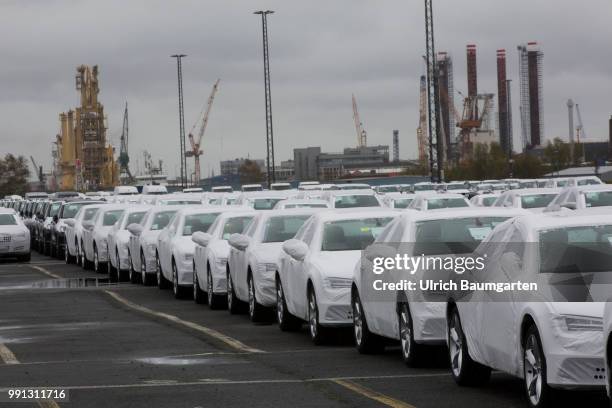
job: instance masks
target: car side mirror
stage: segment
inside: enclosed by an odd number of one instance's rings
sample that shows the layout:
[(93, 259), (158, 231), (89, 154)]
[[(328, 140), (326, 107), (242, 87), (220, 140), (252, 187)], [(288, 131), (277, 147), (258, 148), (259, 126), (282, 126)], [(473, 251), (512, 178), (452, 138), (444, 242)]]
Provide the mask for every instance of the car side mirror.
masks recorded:
[(249, 246), (250, 242), (250, 238), (247, 236), (243, 234), (232, 234), (229, 239), (229, 245), (239, 250), (243, 251)]
[(283, 242), (282, 248), (286, 253), (294, 259), (298, 261), (302, 261), (308, 253), (309, 249), (308, 245), (304, 242), (300, 240), (295, 239), (291, 239)]
[(397, 252), (395, 249), (388, 245), (380, 243), (374, 243), (365, 248), (364, 255), (367, 260), (371, 262), (378, 258), (386, 259), (387, 258), (395, 258)]
[(83, 228), (84, 228), (90, 231), (93, 230), (94, 224), (92, 221), (84, 221), (82, 224)]
[(127, 230), (133, 235), (138, 236), (142, 234), (143, 228), (140, 224), (134, 223), (127, 225)]
[(58, 215), (54, 215), (53, 218), (52, 217), (54, 223), (58, 223), (59, 219)]
[(208, 246), (208, 245), (212, 238), (211, 234), (205, 232), (197, 231), (192, 236), (192, 241), (197, 244), (204, 247)]

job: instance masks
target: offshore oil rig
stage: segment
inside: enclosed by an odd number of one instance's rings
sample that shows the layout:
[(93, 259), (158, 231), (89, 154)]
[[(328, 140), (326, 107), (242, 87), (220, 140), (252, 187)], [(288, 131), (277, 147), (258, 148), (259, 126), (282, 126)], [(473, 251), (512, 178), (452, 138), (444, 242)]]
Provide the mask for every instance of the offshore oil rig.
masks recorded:
[(107, 141), (106, 135), (107, 127), (105, 122), (104, 107), (98, 100), (99, 87), (97, 66), (79, 65), (77, 69), (76, 80), (76, 90), (80, 92), (80, 105), (74, 109), (60, 114), (60, 132), (56, 137), (53, 149), (54, 168), (53, 175), (58, 190), (92, 191), (112, 188), (119, 183), (119, 167), (114, 158), (114, 148)]

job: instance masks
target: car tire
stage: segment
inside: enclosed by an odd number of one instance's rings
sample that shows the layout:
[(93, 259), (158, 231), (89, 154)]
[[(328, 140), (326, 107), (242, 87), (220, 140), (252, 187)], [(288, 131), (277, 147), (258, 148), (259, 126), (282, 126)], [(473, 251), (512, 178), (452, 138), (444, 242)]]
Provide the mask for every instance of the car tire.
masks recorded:
[(82, 266), (81, 251), (81, 247), (78, 243), (78, 242), (79, 241), (75, 242), (76, 254), (76, 259), (75, 261), (76, 265), (83, 267)]
[(65, 246), (64, 244), (64, 260), (66, 264), (70, 264), (74, 263), (74, 257), (71, 255), (70, 254), (68, 244), (67, 242)]
[(81, 260), (82, 268), (85, 270), (91, 270), (93, 267), (93, 263), (87, 259), (85, 250), (83, 244), (83, 242), (81, 242)]
[(156, 271), (157, 285), (160, 290), (163, 290), (169, 288), (170, 284), (170, 282), (164, 277), (161, 266), (160, 260), (158, 255), (156, 255)]
[[(94, 272), (99, 273), (104, 273), (103, 271), (107, 265), (102, 264), (99, 260), (99, 258), (98, 251), (96, 246), (94, 246), (94, 253), (93, 268)], [(111, 282), (114, 282), (115, 280), (110, 272), (109, 273), (109, 278)], [(108, 267), (107, 269), (106, 267), (107, 271), (108, 273)]]
[(491, 369), (475, 361), (470, 357), (467, 342), (462, 327), (459, 314), (457, 309), (454, 307), (450, 314), (447, 327), (447, 335), (449, 343), (448, 350), (452, 377), (457, 384), (463, 386), (476, 386), (485, 384), (489, 380), (491, 373)]
[(141, 273), (141, 282), (144, 286), (148, 286), (152, 285), (153, 277), (151, 276), (152, 274), (147, 273), (146, 268), (146, 259), (144, 254), (145, 253), (141, 251), (140, 256), (141, 270), (140, 275)]
[(398, 318), (399, 324), (400, 344), (402, 359), (407, 366), (418, 366), (423, 363), (426, 359), (428, 352), (427, 346), (422, 345), (415, 342), (412, 319), (409, 306), (407, 303), (402, 303), (398, 305)]
[(530, 407), (537, 408), (552, 406), (552, 401), (554, 398), (554, 391), (547, 383), (547, 369), (545, 356), (542, 347), (542, 343), (536, 326), (533, 324), (525, 331), (523, 353), (524, 385), (528, 403)]
[(227, 296), (220, 294), (214, 294), (214, 287), (213, 282), (212, 273), (209, 266), (207, 268), (207, 292), (206, 290), (208, 304), (211, 309), (216, 310), (227, 308)]
[(355, 290), (352, 296), (353, 324), (353, 333), (356, 347), (360, 354), (374, 354), (383, 352), (385, 348), (385, 343), (383, 338), (373, 333), (369, 330), (364, 311), (358, 292)]
[(321, 345), (325, 343), (327, 339), (327, 329), (320, 325), (318, 305), (317, 301), (316, 294), (312, 287), (308, 292), (308, 322), (310, 338), (315, 345)]
[(200, 287), (199, 278), (198, 280), (196, 268), (194, 262), (193, 269), (193, 297), (194, 301), (198, 304), (207, 304), (208, 302), (208, 298), (207, 293), (203, 291)]
[(283, 331), (295, 331), (301, 328), (302, 324), (302, 321), (290, 313), (288, 310), (283, 288), (282, 287), (282, 283), (277, 275), (276, 284), (276, 318), (279, 328)]
[(239, 300), (235, 293), (232, 280), (231, 275), (228, 268), (227, 275), (227, 300), (228, 310), (230, 314), (240, 314), (244, 312), (243, 301)]
[(189, 289), (179, 285), (178, 278), (178, 272), (175, 261), (173, 259), (172, 264), (172, 288), (175, 299), (184, 299), (189, 297), (190, 291)]
[(255, 292), (254, 281), (252, 274), (249, 274), (247, 279), (248, 291), (248, 311), (249, 317), (252, 322), (260, 322), (265, 321), (267, 317), (268, 308), (263, 306), (258, 303)]
[[(129, 279), (129, 274), (124, 273), (127, 271), (121, 269), (120, 259), (117, 247), (115, 250), (115, 261), (116, 267), (115, 267), (117, 275), (117, 282), (121, 282), (125, 281)], [(110, 260), (109, 261), (109, 265), (111, 265)]]

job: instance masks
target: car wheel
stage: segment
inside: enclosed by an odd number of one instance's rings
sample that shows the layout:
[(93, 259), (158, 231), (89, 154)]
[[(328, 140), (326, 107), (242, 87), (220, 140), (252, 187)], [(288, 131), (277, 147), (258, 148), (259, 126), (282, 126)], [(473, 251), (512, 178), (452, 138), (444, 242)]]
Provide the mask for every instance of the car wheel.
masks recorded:
[[(121, 269), (120, 259), (118, 251), (118, 249), (116, 249), (115, 254), (115, 263), (116, 267), (114, 268), (116, 271), (117, 277), (117, 281), (120, 282), (125, 281), (126, 279), (125, 273)], [(109, 260), (109, 264), (112, 268), (112, 266)]]
[(188, 297), (188, 293), (189, 291), (185, 288), (179, 285), (178, 278), (178, 271), (176, 265), (176, 264), (173, 260), (172, 265), (172, 284), (173, 294), (176, 299), (182, 299)]
[[(98, 251), (96, 247), (94, 247), (94, 255), (93, 266), (94, 272), (98, 273), (102, 273), (102, 266), (99, 260), (99, 258)], [(111, 277), (110, 276), (112, 282), (113, 280), (111, 275)]]
[(81, 242), (81, 251), (80, 249), (81, 257), (81, 264), (83, 268), (83, 269), (88, 270), (92, 268), (92, 265), (90, 261), (88, 259), (87, 261), (86, 253), (85, 251), (83, 242)]
[(398, 315), (399, 323), (400, 338), (402, 357), (404, 363), (410, 366), (415, 366), (422, 362), (425, 358), (425, 354), (427, 351), (425, 346), (417, 344), (414, 339), (413, 325), (410, 310), (408, 304), (404, 303), (399, 306), (399, 311)]
[(451, 368), (451, 373), (454, 380), (458, 385), (469, 386), (481, 385), (485, 383), (489, 380), (491, 372), (490, 368), (476, 362), (470, 357), (466, 340), (462, 327), (458, 311), (455, 307), (451, 313), (447, 327), (448, 333), (447, 333), (449, 344), (448, 350)]
[(247, 280), (248, 288), (248, 309), (249, 317), (252, 322), (260, 322), (265, 320), (266, 316), (267, 308), (266, 308), (258, 303), (256, 297), (254, 283), (254, 279), (250, 273)]
[(384, 351), (385, 346), (383, 338), (373, 333), (369, 330), (362, 304), (361, 303), (359, 295), (355, 289), (352, 299), (353, 321), (353, 331), (356, 348), (361, 354), (369, 354), (378, 353)]
[(226, 296), (219, 294), (214, 294), (214, 284), (210, 267), (208, 267), (207, 270), (207, 292), (206, 292), (208, 300), (208, 306), (213, 310), (223, 309), (221, 308), (227, 307), (226, 300)]
[(553, 390), (548, 386), (547, 381), (546, 362), (539, 334), (536, 326), (533, 325), (527, 329), (525, 336), (523, 351), (524, 383), (528, 402), (531, 407), (537, 408), (549, 406), (552, 398)]
[(234, 290), (233, 286), (232, 277), (228, 269), (227, 276), (227, 303), (230, 314), (238, 314), (243, 312), (243, 308), (242, 303), (237, 297)]
[(80, 244), (79, 246), (78, 242), (75, 242), (76, 254), (76, 263), (78, 266), (82, 266), (81, 249)]
[(64, 247), (64, 260), (66, 264), (70, 264), (73, 263), (73, 258), (70, 254), (69, 252), (68, 243), (66, 243)]
[(288, 311), (281, 280), (277, 276), (276, 282), (276, 316), (277, 322), (281, 331), (294, 331), (299, 329), (303, 322)]
[(158, 255), (156, 255), (156, 272), (157, 284), (159, 289), (166, 289), (169, 287), (169, 283), (167, 279), (164, 277), (161, 266), (160, 260)]
[(150, 274), (147, 273), (146, 268), (146, 259), (144, 254), (145, 253), (141, 251), (140, 256), (140, 260), (141, 268), (140, 266), (141, 272), (140, 270), (141, 276), (141, 282), (144, 286), (148, 286), (152, 283), (151, 282)]
[(193, 269), (193, 298), (196, 303), (201, 304), (207, 304), (208, 302), (208, 297), (206, 293), (200, 288), (200, 284), (198, 278), (196, 268), (194, 262)]
[(308, 317), (309, 331), (311, 339), (315, 345), (320, 345), (324, 343), (327, 337), (325, 332), (325, 328), (322, 327), (319, 322), (319, 314), (315, 291), (311, 288), (308, 294)]
[(129, 280), (132, 284), (136, 284), (139, 283), (140, 277), (140, 275), (135, 271), (132, 260), (131, 254), (128, 250), (129, 273)]

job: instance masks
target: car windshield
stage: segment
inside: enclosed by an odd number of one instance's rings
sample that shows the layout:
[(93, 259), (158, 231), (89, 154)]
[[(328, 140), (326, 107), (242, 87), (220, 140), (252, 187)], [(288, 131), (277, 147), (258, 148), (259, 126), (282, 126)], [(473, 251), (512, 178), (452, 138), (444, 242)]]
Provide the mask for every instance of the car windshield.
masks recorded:
[(283, 208), (287, 209), (304, 208), (327, 208), (327, 205), (322, 203), (300, 203), (298, 204), (288, 204), (283, 206)]
[(589, 185), (602, 185), (600, 184), (602, 183), (595, 179), (579, 179), (577, 183), (578, 186)]
[(499, 197), (495, 196), (490, 196), (492, 197), (484, 197), (482, 200), (483, 205), (488, 207), (493, 205), (493, 204), (497, 199)]
[(61, 218), (65, 219), (74, 218), (76, 214), (81, 207), (85, 205), (85, 203), (72, 203), (68, 204), (65, 204), (62, 209)]
[(537, 182), (533, 181), (527, 182), (525, 181), (521, 181), (523, 182), (519, 182), (519, 187), (522, 188), (537, 188), (538, 186)]
[(52, 204), (50, 209), (49, 216), (52, 217), (56, 215), (58, 215), (60, 207), (61, 207), (61, 203), (57, 202), (56, 202)]
[(435, 186), (432, 184), (424, 184), (420, 185), (414, 185), (413, 187), (414, 191), (431, 191), (435, 190)]
[(226, 205), (234, 205), (236, 200), (237, 199), (232, 198), (228, 198), (227, 200), (226, 198)]
[(435, 209), (452, 208), (469, 207), (468, 203), (465, 199), (459, 198), (428, 198), (427, 201), (427, 210)]
[(89, 209), (85, 209), (85, 212), (83, 216), (83, 221), (87, 221), (93, 219), (93, 218), (97, 213), (99, 209), (100, 208), (91, 208)]
[(14, 215), (10, 214), (0, 214), (0, 225), (4, 226), (9, 225), (17, 225), (17, 221)]
[(339, 188), (342, 190), (371, 190), (371, 187), (367, 185), (354, 185), (350, 184), (352, 185), (348, 185), (342, 186)]
[(273, 208), (276, 204), (277, 203), (283, 199), (281, 198), (260, 198), (256, 199), (253, 199), (253, 208), (256, 210), (268, 210)]
[(612, 271), (612, 225), (594, 225), (590, 226), (582, 226), (558, 228), (539, 231), (539, 245), (540, 273), (579, 273), (608, 272)]
[(142, 211), (144, 212), (136, 212), (128, 214), (127, 219), (125, 224), (127, 228), (127, 226), (134, 223), (139, 224), (146, 213), (146, 211)]
[(467, 188), (465, 184), (450, 184), (446, 186), (446, 189), (450, 191), (451, 190), (463, 190)]
[(510, 217), (467, 217), (465, 218), (445, 219), (424, 221), (416, 223), (415, 234), (415, 243), (413, 251), (414, 254), (427, 255), (460, 254), (473, 252), (479, 244), (493, 229), (496, 226)]
[(401, 189), (397, 186), (381, 186), (383, 187), (379, 187), (376, 189), (380, 192), (386, 193), (391, 192), (399, 192), (400, 190)]
[(612, 206), (612, 191), (599, 191), (595, 192), (585, 192), (585, 203), (587, 207), (593, 207)]
[(200, 205), (202, 201), (196, 200), (161, 200), (159, 203), (162, 205)]
[(413, 200), (412, 198), (401, 198), (397, 199), (394, 199), (394, 208), (398, 208), (400, 209), (407, 208)]
[(262, 241), (263, 243), (282, 242), (288, 240), (294, 237), (298, 230), (311, 215), (293, 215), (291, 216), (277, 216), (269, 218), (265, 226), (264, 237)]
[(182, 234), (184, 236), (190, 236), (196, 232), (206, 232), (219, 215), (219, 213), (204, 213), (202, 214), (195, 214), (187, 215), (185, 218)]
[(376, 207), (380, 206), (380, 204), (374, 195), (345, 195), (335, 197), (335, 208), (344, 208), (367, 207)]
[(362, 250), (372, 243), (385, 227), (392, 219), (392, 217), (382, 217), (378, 218), (370, 218), (333, 221), (324, 224), (323, 233), (322, 251), (339, 251)]
[(220, 198), (216, 198), (212, 199), (209, 199), (208, 203), (211, 205), (221, 205), (222, 203), (222, 199)]
[(113, 226), (119, 219), (123, 214), (124, 210), (114, 210), (112, 211), (108, 211), (104, 213), (103, 218), (103, 226)]
[(160, 230), (166, 227), (172, 219), (177, 211), (173, 210), (174, 211), (164, 211), (156, 213), (153, 218), (150, 230), (155, 231)]
[(231, 235), (235, 233), (243, 233), (243, 232), (249, 224), (253, 218), (252, 216), (243, 216), (241, 217), (237, 217), (229, 218), (224, 225), (223, 229), (222, 238), (224, 240), (228, 240)]
[(521, 200), (522, 208), (526, 209), (539, 208), (544, 208), (558, 195), (555, 193), (551, 194), (541, 194), (527, 195), (521, 196)]

